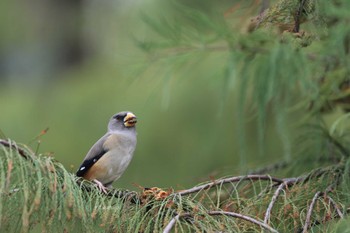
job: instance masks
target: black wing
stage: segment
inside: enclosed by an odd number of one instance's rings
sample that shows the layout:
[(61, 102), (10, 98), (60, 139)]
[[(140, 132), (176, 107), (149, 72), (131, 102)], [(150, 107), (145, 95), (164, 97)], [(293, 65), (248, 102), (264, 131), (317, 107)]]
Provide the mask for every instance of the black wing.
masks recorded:
[(105, 149), (103, 145), (105, 141), (108, 137), (109, 135), (108, 133), (105, 135), (96, 142), (89, 151), (86, 156), (83, 162), (76, 173), (77, 176), (80, 177), (84, 176), (85, 173), (109, 150), (106, 147)]
[(77, 172), (76, 173), (77, 176), (80, 177), (84, 176), (84, 175), (93, 165), (94, 164), (108, 151), (103, 150), (93, 158), (92, 159), (88, 159), (84, 160), (82, 164), (80, 166)]

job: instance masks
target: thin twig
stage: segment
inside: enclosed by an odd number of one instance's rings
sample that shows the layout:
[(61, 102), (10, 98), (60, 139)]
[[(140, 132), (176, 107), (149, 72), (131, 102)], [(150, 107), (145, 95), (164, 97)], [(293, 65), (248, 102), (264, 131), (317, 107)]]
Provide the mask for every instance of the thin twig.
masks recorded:
[(212, 182), (197, 186), (194, 187), (189, 189), (176, 192), (176, 194), (178, 194), (182, 196), (197, 192), (213, 187), (213, 186), (222, 185), (222, 184), (236, 182), (244, 180), (267, 180), (278, 183), (282, 183), (284, 182), (283, 179), (275, 178), (268, 175), (249, 175), (245, 176), (240, 176), (225, 178), (216, 180)]
[[(287, 187), (289, 187), (299, 183), (305, 181), (306, 177), (307, 176), (299, 176), (301, 177), (285, 178), (281, 180), (283, 180), (283, 184)], [(261, 198), (264, 194), (268, 193), (271, 189), (268, 189), (270, 190), (266, 190), (268, 191), (264, 193), (260, 193), (258, 196), (258, 198)], [(282, 183), (278, 183), (271, 186), (273, 187), (277, 187), (278, 184), (278, 186)]]
[[(337, 204), (327, 193), (331, 191), (334, 185), (333, 183), (332, 185), (328, 186), (324, 192), (322, 192), (316, 193), (312, 201), (313, 202), (315, 202), (318, 196), (324, 195), (324, 199), (328, 198), (328, 199), (330, 203), (336, 211), (338, 215), (339, 218), (344, 218), (344, 215), (340, 208), (339, 208)], [(310, 208), (313, 206), (311, 205), (310, 205), (306, 220), (308, 220), (309, 221), (307, 227), (305, 224), (302, 229), (301, 229), (296, 232), (307, 232), (307, 228), (308, 229), (312, 226), (318, 225), (322, 223), (318, 221), (311, 223), (310, 224), (311, 215), (311, 211), (309, 214)], [(336, 218), (331, 218), (334, 219)]]
[(333, 207), (337, 212), (338, 216), (342, 219), (344, 218), (344, 216), (342, 212), (339, 208), (337, 204), (331, 197), (326, 194), (325, 195), (329, 200)]
[(319, 168), (314, 170), (308, 174), (307, 175), (294, 178), (284, 178), (283, 180), (289, 184), (287, 185), (293, 185), (296, 183), (303, 182), (305, 183), (312, 179), (321, 177), (323, 175), (326, 173), (332, 171), (330, 170), (334, 170), (335, 167), (340, 167), (342, 166), (341, 163), (337, 164), (338, 165), (323, 168)]
[(263, 222), (257, 220), (251, 217), (244, 215), (233, 212), (221, 211), (210, 211), (209, 210), (208, 215), (224, 215), (233, 217), (242, 219), (250, 222), (260, 226), (260, 227), (265, 228), (265, 229), (270, 231), (271, 232), (278, 233), (278, 231), (268, 225)]
[(340, 143), (334, 138), (329, 135), (328, 135), (330, 142), (334, 144), (345, 157), (349, 157), (350, 155), (349, 156), (349, 151)]
[[(304, 182), (307, 177), (308, 176), (300, 176), (300, 177), (284, 178), (282, 179), (286, 186), (288, 187), (292, 186), (301, 182)], [(274, 187), (278, 187), (276, 186), (280, 184), (275, 184)]]
[(13, 148), (17, 150), (20, 155), (26, 159), (28, 158), (28, 156), (24, 150), (20, 148), (15, 144), (9, 143), (8, 141), (0, 139), (0, 144), (1, 144), (6, 147), (11, 148)]
[[(337, 206), (335, 201), (328, 196), (326, 197), (329, 198), (330, 202), (334, 204), (333, 205), (336, 210), (338, 214), (338, 217), (336, 217), (334, 217), (324, 221), (325, 222), (321, 222), (317, 220), (315, 220), (312, 224), (311, 222), (307, 229), (310, 229), (308, 228), (313, 227), (319, 225), (323, 223), (326, 223), (327, 221), (337, 219), (339, 216), (340, 219), (344, 218), (344, 216), (342, 212)], [(296, 231), (296, 232), (300, 233), (304, 232), (304, 229), (305, 225), (303, 228)], [(322, 195), (322, 194), (323, 193), (319, 194)]]
[(311, 217), (313, 209), (317, 199), (322, 193), (323, 192), (318, 191), (314, 196), (307, 212), (307, 214), (305, 222), (302, 233), (307, 233), (308, 229), (310, 225)]
[(306, 0), (300, 0), (299, 8), (297, 12), (296, 11), (295, 19), (295, 23), (293, 31), (294, 33), (298, 33), (300, 29), (301, 18), (302, 16), (302, 11), (303, 11)]
[(264, 221), (265, 224), (269, 224), (267, 223), (269, 222), (272, 209), (278, 197), (281, 190), (284, 189), (285, 185), (286, 185), (285, 183), (281, 183), (277, 189), (276, 190), (271, 200), (271, 202), (270, 202), (265, 214)]
[[(107, 193), (105, 193), (101, 191), (101, 195), (104, 195), (109, 197), (120, 198), (124, 198), (134, 204), (142, 202), (141, 201), (141, 200), (138, 196), (137, 192), (125, 190), (121, 190), (110, 188), (108, 190), (107, 188)], [(76, 180), (77, 184), (80, 185), (80, 188), (87, 192), (91, 192), (95, 189), (94, 185), (90, 182), (87, 181), (80, 178)]]
[(251, 171), (247, 174), (253, 175), (254, 173), (254, 175), (270, 173), (277, 170), (282, 169), (287, 167), (288, 163), (287, 161), (283, 161), (265, 167), (259, 168), (256, 170)]
[(184, 213), (182, 214), (178, 214), (170, 220), (170, 221), (165, 228), (164, 227), (163, 233), (169, 233), (174, 226), (177, 221), (179, 221), (180, 218), (185, 217), (189, 217), (193, 215), (189, 213)]
[(5, 186), (6, 191), (10, 185), (11, 176), (11, 172), (13, 168), (13, 162), (12, 160), (8, 160), (7, 171), (6, 181)]
[[(278, 233), (278, 231), (268, 225), (263, 222), (257, 220), (251, 217), (237, 213), (233, 212), (221, 211), (210, 211), (206, 213), (211, 216), (223, 215), (230, 216), (235, 218), (239, 218), (252, 223), (261, 227), (271, 232)], [(179, 214), (172, 218), (165, 228), (164, 227), (163, 233), (169, 233), (172, 229), (176, 223), (181, 218), (186, 217), (193, 216), (193, 215), (189, 213), (185, 213), (183, 214)]]
[[(343, 166), (343, 164), (342, 163), (338, 163), (338, 164), (327, 167), (319, 168), (314, 170), (304, 177), (303, 178), (302, 182), (307, 182), (312, 179), (321, 177), (323, 175), (328, 172), (333, 171), (335, 171), (335, 168), (339, 168)], [(330, 189), (332, 185), (330, 185), (328, 190), (328, 188), (327, 187), (326, 192), (327, 190), (331, 191), (331, 189)]]
[(110, 191), (108, 191), (106, 195), (110, 197), (120, 198), (124, 198), (134, 204), (138, 203), (142, 202), (141, 201), (138, 196), (136, 192), (132, 191), (122, 190), (110, 189)]

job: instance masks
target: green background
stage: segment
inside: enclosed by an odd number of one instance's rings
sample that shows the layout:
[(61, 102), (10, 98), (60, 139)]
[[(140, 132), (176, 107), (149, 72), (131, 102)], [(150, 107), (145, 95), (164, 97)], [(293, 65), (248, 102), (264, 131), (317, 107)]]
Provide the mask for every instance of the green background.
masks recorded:
[[(244, 135), (239, 132), (236, 117), (235, 83), (230, 83), (228, 87), (223, 75), (227, 54), (221, 51), (197, 52), (190, 63), (177, 65), (168, 60), (154, 63), (136, 46), (136, 41), (158, 38), (144, 21), (144, 15), (159, 21), (171, 15), (178, 15), (180, 19), (182, 13), (172, 9), (171, 5), (160, 1), (81, 1), (79, 6), (74, 6), (67, 2), (61, 4), (54, 1), (37, 1), (30, 3), (23, 0), (3, 1), (0, 8), (1, 21), (0, 34), (1, 71), (0, 76), (0, 128), (5, 136), (19, 142), (25, 143), (42, 154), (53, 156), (65, 165), (69, 171), (75, 172), (88, 150), (106, 131), (107, 123), (111, 115), (119, 111), (128, 110), (134, 112), (138, 118), (137, 130), (138, 134), (137, 148), (130, 166), (120, 180), (114, 183), (115, 187), (137, 189), (136, 184), (146, 187), (157, 186), (179, 189), (191, 186), (199, 182), (224, 175), (244, 174), (250, 169), (263, 166), (284, 157), (280, 139), (273, 131), (273, 127), (267, 126), (263, 153), (257, 142), (256, 121), (249, 119)], [(209, 1), (191, 1), (186, 4), (214, 17), (222, 17), (227, 9), (233, 6), (233, 1), (222, 1), (213, 3)], [(80, 51), (80, 55), (63, 56), (69, 46)], [(244, 136), (246, 140), (245, 153), (241, 153), (239, 139)], [(50, 130), (44, 135), (37, 137), (47, 126)], [(178, 22), (185, 27), (191, 23), (184, 20)], [(247, 7), (254, 2), (247, 1)]]

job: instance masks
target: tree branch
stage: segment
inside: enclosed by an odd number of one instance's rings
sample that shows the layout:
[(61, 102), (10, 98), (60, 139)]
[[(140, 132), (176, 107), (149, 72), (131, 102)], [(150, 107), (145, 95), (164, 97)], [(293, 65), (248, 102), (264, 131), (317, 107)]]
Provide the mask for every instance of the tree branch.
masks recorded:
[(259, 168), (255, 170), (249, 172), (248, 174), (253, 175), (264, 174), (272, 172), (277, 170), (282, 169), (287, 167), (288, 163), (287, 161), (281, 161), (283, 162), (278, 162), (265, 167)]
[(310, 225), (312, 212), (317, 199), (322, 193), (323, 192), (318, 191), (314, 196), (307, 212), (307, 214), (305, 222), (302, 233), (307, 233), (308, 229)]
[(28, 159), (28, 155), (27, 154), (24, 150), (20, 148), (15, 144), (13, 144), (5, 140), (0, 139), (0, 144), (1, 144), (6, 147), (11, 148), (12, 148), (18, 151), (19, 154), (26, 159)]
[[(118, 198), (124, 198), (134, 204), (142, 202), (141, 201), (137, 192), (133, 191), (124, 190), (112, 189), (114, 188), (110, 189), (107, 189), (107, 193), (100, 191), (101, 194), (109, 197)], [(91, 192), (96, 187), (94, 184), (94, 183), (88, 181), (81, 178), (78, 178), (76, 181), (77, 184), (80, 185), (80, 188), (87, 192)]]
[(270, 219), (270, 215), (273, 207), (278, 197), (281, 190), (285, 188), (286, 183), (281, 183), (277, 189), (276, 190), (271, 200), (271, 202), (270, 202), (265, 214), (264, 221), (265, 224), (268, 224)]
[(233, 212), (221, 211), (209, 211), (208, 214), (211, 215), (224, 215), (233, 217), (242, 219), (250, 222), (260, 226), (260, 227), (265, 228), (265, 229), (270, 231), (271, 232), (278, 233), (278, 231), (274, 229), (265, 223), (257, 220), (251, 217), (244, 215)]
[(211, 188), (211, 187), (228, 183), (236, 182), (244, 180), (267, 180), (278, 183), (283, 183), (284, 181), (283, 179), (275, 178), (268, 175), (249, 175), (245, 176), (238, 176), (220, 179), (214, 181), (209, 183), (197, 186), (194, 187), (189, 189), (176, 192), (176, 194), (178, 194), (182, 196), (201, 191), (207, 189)]
[(182, 214), (178, 214), (170, 220), (170, 221), (167, 225), (163, 230), (163, 233), (169, 233), (174, 226), (177, 221), (179, 221), (180, 218), (185, 217), (189, 217), (193, 215), (189, 213), (184, 213)]
[(300, 0), (299, 8), (297, 12), (296, 11), (295, 19), (295, 23), (293, 31), (294, 33), (298, 33), (300, 29), (301, 18), (302, 16), (302, 11), (303, 11), (306, 0)]
[[(265, 223), (257, 220), (251, 217), (237, 213), (233, 212), (221, 211), (210, 211), (205, 214), (207, 214), (211, 216), (216, 216), (221, 215), (230, 216), (235, 218), (239, 218), (252, 223), (261, 227), (271, 232), (278, 233), (278, 231), (274, 229)], [(176, 223), (180, 218), (193, 216), (192, 214), (188, 213), (182, 213), (184, 214), (179, 214), (172, 218), (165, 228), (164, 227), (163, 233), (169, 233), (172, 229)]]
[(342, 212), (339, 208), (337, 204), (331, 197), (326, 194), (325, 194), (327, 198), (328, 198), (330, 202), (333, 206), (335, 210), (336, 210), (338, 215), (341, 219), (345, 217), (344, 216)]

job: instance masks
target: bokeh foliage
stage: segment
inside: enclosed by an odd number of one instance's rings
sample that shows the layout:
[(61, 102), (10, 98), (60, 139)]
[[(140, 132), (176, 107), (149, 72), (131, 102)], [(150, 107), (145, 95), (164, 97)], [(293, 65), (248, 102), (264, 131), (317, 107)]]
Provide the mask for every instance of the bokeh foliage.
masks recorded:
[[(183, 7), (178, 11), (171, 3), (148, 2), (129, 4), (112, 3), (96, 4), (90, 2), (84, 4), (84, 15), (81, 45), (86, 44), (92, 55), (86, 55), (84, 62), (61, 69), (55, 69), (41, 73), (36, 69), (46, 67), (49, 60), (31, 53), (37, 48), (50, 54), (50, 50), (44, 46), (57, 42), (58, 37), (51, 41), (51, 29), (56, 33), (65, 33), (60, 25), (51, 25), (52, 21), (38, 20), (25, 20), (25, 14), (21, 15), (14, 24), (9, 19), (4, 21), (3, 33), (9, 33), (17, 39), (9, 44), (10, 39), (1, 42), (3, 56), (16, 72), (11, 73), (11, 69), (5, 69), (1, 76), (0, 91), (0, 105), (3, 110), (0, 115), (0, 128), (7, 137), (29, 144), (43, 153), (52, 154), (72, 172), (76, 169), (92, 144), (105, 132), (108, 119), (114, 113), (123, 110), (133, 111), (139, 118), (138, 131), (138, 144), (134, 159), (126, 173), (116, 185), (135, 189), (132, 182), (148, 186), (158, 185), (174, 187), (193, 184), (208, 177), (209, 172), (214, 175), (218, 173), (231, 174), (268, 163), (265, 156), (256, 156), (260, 150), (256, 145), (248, 147), (245, 155), (240, 158), (238, 146), (240, 125), (236, 123), (235, 115), (238, 111), (234, 100), (236, 92), (232, 85), (226, 85), (226, 66), (222, 61), (227, 59), (227, 54), (215, 52), (211, 54), (194, 52), (192, 61), (183, 65), (177, 61), (167, 60), (160, 64), (155, 61), (152, 66), (148, 61), (148, 57), (136, 44), (142, 38), (149, 40), (158, 38), (144, 19), (149, 18), (157, 21), (159, 12), (163, 12), (165, 17), (182, 14), (178, 25), (192, 25), (187, 31), (197, 28), (196, 39), (207, 26), (201, 26), (197, 19), (206, 13), (223, 23), (221, 13), (233, 4), (229, 1), (216, 5), (209, 2), (198, 4), (192, 1), (191, 6), (199, 5), (197, 14), (188, 20), (185, 16), (194, 10)], [(271, 160), (279, 159), (282, 153), (277, 134), (269, 133), (265, 141), (265, 150)], [(251, 121), (247, 127), (246, 133), (253, 143), (256, 139), (255, 122)], [(31, 10), (35, 5), (12, 4), (10, 9), (18, 7), (29, 15), (34, 14)], [(49, 131), (39, 138), (35, 137), (48, 127)], [(59, 12), (54, 17), (70, 17)], [(18, 60), (12, 54), (19, 56), (23, 59)], [(42, 14), (38, 13), (34, 16), (40, 18)], [(31, 38), (25, 35), (29, 30)], [(51, 43), (41, 43), (42, 39)], [(165, 73), (161, 68), (168, 67)], [(271, 131), (271, 126), (265, 130)]]
[[(137, 19), (122, 21), (135, 12), (128, 5), (129, 16), (119, 12), (115, 17), (113, 7), (102, 21), (89, 21), (90, 28), (109, 22), (107, 29), (97, 27), (100, 33), (88, 38), (85, 42), (97, 40), (96, 54), (76, 68), (55, 75), (61, 78), (45, 84), (25, 81), (16, 72), (10, 80), (20, 80), (18, 85), (11, 82), (1, 86), (1, 129), (7, 137), (27, 142), (41, 154), (33, 164), (25, 162), (12, 150), (3, 149), (2, 188), (5, 195), (14, 190), (19, 190), (7, 197), (16, 203), (24, 202), (24, 207), (12, 208), (13, 202), (7, 206), (9, 217), (16, 216), (20, 228), (28, 229), (29, 212), (40, 210), (41, 214), (31, 219), (32, 227), (50, 215), (50, 204), (56, 206), (58, 215), (52, 214), (55, 218), (63, 215), (72, 229), (94, 231), (97, 222), (108, 230), (109, 223), (119, 219), (115, 230), (161, 231), (174, 215), (172, 208), (176, 208), (176, 213), (187, 212), (195, 213), (195, 220), (183, 219), (176, 226), (179, 231), (198, 230), (225, 230), (232, 231), (261, 229), (228, 217), (218, 219), (208, 215), (208, 210), (229, 210), (232, 205), (241, 212), (261, 220), (273, 194), (270, 183), (245, 183), (240, 186), (221, 187), (215, 192), (206, 192), (183, 199), (171, 195), (151, 206), (126, 206), (122, 200), (104, 197), (95, 192), (85, 193), (75, 184), (74, 177), (67, 171), (74, 171), (88, 149), (105, 131), (105, 125), (102, 121), (120, 109), (132, 110), (139, 117), (138, 134), (139, 142), (134, 160), (127, 172), (117, 185), (135, 189), (131, 181), (146, 187), (157, 186), (184, 188), (210, 175), (217, 177), (229, 174), (246, 173), (248, 169), (266, 165), (281, 159), (287, 164), (280, 170), (268, 170), (275, 175), (292, 177), (311, 173), (312, 180), (284, 190), (274, 210), (270, 225), (283, 232), (302, 227), (315, 192), (325, 193), (334, 199), (343, 214), (347, 215), (349, 180), (349, 74), (350, 32), (348, 27), (350, 2), (345, 0), (310, 1), (294, 1), (274, 0), (267, 9), (260, 11), (262, 1), (230, 1), (218, 3), (209, 1), (199, 5), (199, 1), (157, 1), (144, 3), (137, 10)], [(338, 218), (328, 196), (317, 198), (312, 220), (313, 230), (338, 230), (347, 226), (347, 221), (327, 225), (329, 221)], [(10, 162), (15, 164), (17, 177), (10, 188), (7, 180)], [(300, 30), (295, 30), (296, 18), (300, 12)], [(48, 157), (51, 151), (64, 166)], [(70, 197), (76, 208), (72, 209), (66, 202)], [(86, 206), (84, 202), (86, 194), (91, 202)], [(40, 130), (48, 126), (50, 130), (41, 134)], [(60, 229), (56, 224), (50, 229)], [(49, 198), (54, 189), (54, 198)]]

